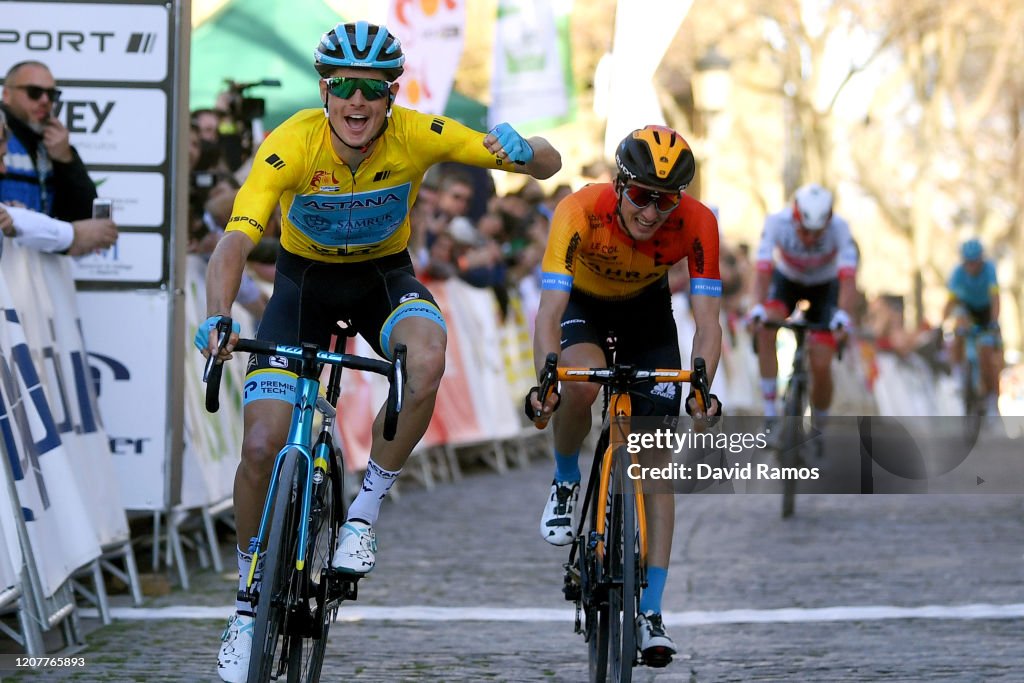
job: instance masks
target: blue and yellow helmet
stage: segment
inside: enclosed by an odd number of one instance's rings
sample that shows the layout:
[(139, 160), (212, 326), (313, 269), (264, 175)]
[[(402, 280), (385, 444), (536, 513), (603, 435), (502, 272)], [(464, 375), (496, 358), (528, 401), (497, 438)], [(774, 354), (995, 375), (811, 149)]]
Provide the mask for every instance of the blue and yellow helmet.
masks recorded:
[(384, 27), (364, 21), (349, 23), (341, 23), (323, 35), (314, 53), (315, 67), (322, 77), (327, 77), (334, 68), (341, 67), (376, 69), (384, 71), (388, 80), (393, 81), (403, 74), (405, 58), (400, 41)]

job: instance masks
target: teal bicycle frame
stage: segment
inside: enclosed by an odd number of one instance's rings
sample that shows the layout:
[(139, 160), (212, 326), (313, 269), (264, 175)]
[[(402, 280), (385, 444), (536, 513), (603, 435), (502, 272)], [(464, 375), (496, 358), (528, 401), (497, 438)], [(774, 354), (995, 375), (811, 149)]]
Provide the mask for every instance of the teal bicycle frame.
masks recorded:
[[(305, 480), (302, 493), (302, 520), (309, 520), (313, 485), (316, 475), (325, 476), (331, 455), (329, 443), (322, 437), (312, 449), (307, 445), (311, 442), (315, 409), (324, 414), (327, 429), (331, 425), (336, 412), (331, 402), (338, 400), (336, 395), (327, 400), (319, 395), (319, 372), (324, 363), (333, 365), (332, 372), (344, 367), (373, 372), (388, 377), (390, 388), (387, 402), (383, 437), (390, 441), (394, 436), (404, 393), (404, 364), (406, 351), (404, 345), (396, 345), (393, 363), (354, 355), (319, 350), (315, 345), (307, 344), (300, 346), (280, 345), (258, 340), (240, 339), (232, 350), (284, 357), (300, 361), (291, 423), (285, 445), (277, 454), (257, 536), (250, 541), (249, 549), (253, 559), (245, 588), (251, 590), (260, 550), (267, 541), (272, 504), (280, 482), (280, 473), (288, 453), (295, 449), (305, 460)], [(207, 410), (217, 412), (221, 364), (208, 363)], [(303, 522), (299, 527), (299, 543), (296, 560), (296, 570), (303, 570), (306, 561), (307, 525)], [(221, 329), (221, 345), (227, 344), (226, 332)], [(336, 391), (337, 380), (332, 375), (332, 394)]]
[[(329, 446), (323, 439), (314, 444), (317, 451), (316, 459), (307, 444), (311, 443), (315, 409), (319, 407), (327, 419), (333, 420), (335, 409), (325, 400), (319, 401), (319, 378), (306, 376), (306, 365), (304, 361), (302, 373), (298, 376), (291, 423), (285, 445), (277, 454), (258, 531), (257, 537), (251, 540), (249, 549), (253, 558), (246, 586), (251, 589), (260, 549), (267, 540), (271, 511), (271, 503), (275, 498), (284, 461), (290, 451), (294, 450), (301, 454), (305, 461), (305, 481), (302, 490), (302, 520), (309, 519), (314, 478), (317, 473), (322, 477), (327, 475), (327, 464), (331, 455), (327, 450)], [(296, 570), (304, 569), (307, 544), (308, 528), (306, 524), (299, 524), (299, 541), (296, 560)], [(302, 359), (303, 348), (278, 346), (277, 355)], [(322, 353), (336, 357), (340, 363), (341, 355)], [(314, 361), (313, 373), (317, 369)]]

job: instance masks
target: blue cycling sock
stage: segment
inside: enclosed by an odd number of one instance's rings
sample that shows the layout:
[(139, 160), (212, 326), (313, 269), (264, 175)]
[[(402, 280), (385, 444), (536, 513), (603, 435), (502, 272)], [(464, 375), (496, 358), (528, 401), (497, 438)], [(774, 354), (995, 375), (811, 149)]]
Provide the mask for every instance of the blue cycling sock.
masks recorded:
[(640, 613), (652, 612), (661, 614), (661, 601), (666, 582), (668, 569), (663, 567), (648, 566), (647, 571), (647, 587), (642, 593), (639, 605), (639, 609)]
[(562, 482), (579, 482), (581, 479), (581, 472), (579, 468), (579, 450), (567, 455), (559, 453), (556, 449), (555, 454), (555, 480)]

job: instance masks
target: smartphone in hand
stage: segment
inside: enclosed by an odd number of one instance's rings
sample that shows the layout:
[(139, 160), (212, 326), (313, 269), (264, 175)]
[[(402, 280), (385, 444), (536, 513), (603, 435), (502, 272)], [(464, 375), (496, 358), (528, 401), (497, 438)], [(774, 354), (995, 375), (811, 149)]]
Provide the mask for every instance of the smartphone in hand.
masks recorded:
[(100, 198), (93, 199), (92, 214), (92, 218), (112, 218), (112, 200)]

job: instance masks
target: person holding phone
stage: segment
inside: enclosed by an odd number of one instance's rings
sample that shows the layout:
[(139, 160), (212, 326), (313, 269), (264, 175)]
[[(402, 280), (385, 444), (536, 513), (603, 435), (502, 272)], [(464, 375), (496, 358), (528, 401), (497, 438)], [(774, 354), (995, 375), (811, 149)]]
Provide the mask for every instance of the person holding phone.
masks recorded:
[[(94, 218), (70, 222), (57, 219), (38, 211), (15, 205), (10, 205), (0, 202), (0, 234), (26, 247), (46, 252), (59, 253), (77, 256), (112, 246), (118, 238), (118, 230), (111, 217), (112, 207), (109, 200), (95, 200), (99, 204), (93, 208)], [(5, 162), (8, 148), (9, 132), (4, 111), (0, 109), (0, 178), (8, 171)]]
[(1, 109), (6, 115), (9, 130), (6, 162), (7, 170), (0, 177), (0, 202), (29, 209), (66, 221), (77, 221), (92, 218), (92, 202), (97, 196), (96, 189), (78, 153), (70, 143), (68, 130), (53, 113), (61, 94), (48, 67), (39, 61), (22, 61), (10, 67), (4, 80)]

